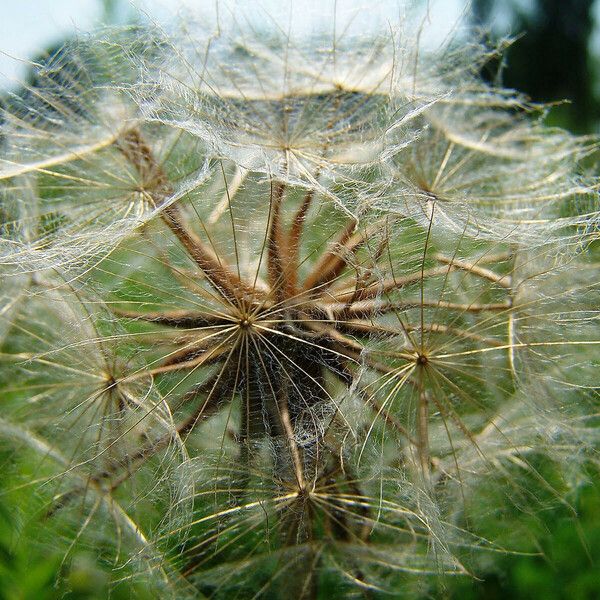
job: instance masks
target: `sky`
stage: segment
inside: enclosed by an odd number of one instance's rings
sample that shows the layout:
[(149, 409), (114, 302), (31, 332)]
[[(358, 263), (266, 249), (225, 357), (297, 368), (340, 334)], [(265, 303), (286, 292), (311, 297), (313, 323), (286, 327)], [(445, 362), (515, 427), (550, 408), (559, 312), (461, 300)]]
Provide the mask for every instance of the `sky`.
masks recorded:
[[(104, 14), (102, 0), (0, 0), (0, 89), (15, 87), (26, 71), (27, 61), (43, 50), (74, 33), (88, 31), (102, 23)], [(433, 23), (428, 29), (441, 39), (450, 26), (455, 23), (464, 6), (464, 0), (436, 0), (436, 10), (431, 12)], [(215, 7), (215, 0), (136, 0), (138, 4), (154, 18), (160, 20), (167, 18), (182, 7), (202, 5), (210, 9)], [(302, 0), (293, 5), (301, 8), (295, 12), (299, 19), (307, 19), (312, 10), (320, 9), (329, 0)], [(236, 0), (247, 6), (261, 5), (268, 11), (276, 12), (287, 5), (286, 0)], [(126, 10), (120, 10), (122, 19), (130, 8), (127, 0), (123, 0), (118, 4)], [(338, 7), (348, 4), (356, 7), (356, 0), (336, 0)], [(391, 6), (391, 2), (368, 2), (367, 6)]]
[(72, 31), (90, 29), (98, 22), (102, 13), (101, 3), (95, 0), (0, 0), (0, 68), (0, 87), (8, 87), (12, 81), (22, 76), (26, 66), (26, 61), (45, 47), (62, 39)]

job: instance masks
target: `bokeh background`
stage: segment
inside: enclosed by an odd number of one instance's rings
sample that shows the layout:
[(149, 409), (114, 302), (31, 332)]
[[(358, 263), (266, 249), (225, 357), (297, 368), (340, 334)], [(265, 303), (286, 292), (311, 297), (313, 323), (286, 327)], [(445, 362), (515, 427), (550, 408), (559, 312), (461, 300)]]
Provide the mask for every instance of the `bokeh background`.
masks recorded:
[[(472, 0), (467, 7), (466, 0), (439, 0), (431, 14), (438, 36), (468, 10), (464, 28), (479, 34), (484, 30), (492, 42), (512, 38), (501, 58), (485, 65), (482, 75), (489, 80), (525, 93), (535, 102), (554, 103), (546, 122), (583, 134), (600, 132), (600, 0)], [(600, 600), (600, 481), (592, 474), (570, 506), (554, 507), (540, 516), (519, 515), (519, 520), (531, 519), (530, 554), (498, 556), (479, 580), (462, 579), (443, 582), (429, 597), (468, 600), (474, 599), (555, 600)], [(36, 516), (27, 510), (27, 491), (6, 490), (0, 475), (0, 600), (89, 599), (145, 597), (143, 589), (112, 585), (109, 575), (92, 554), (75, 554), (65, 563), (61, 554), (38, 550), (27, 541), (35, 538)], [(103, 24), (125, 24), (139, 17), (127, 0), (0, 0), (0, 98), (31, 80), (31, 61), (41, 61), (72, 36)], [(201, 0), (140, 0), (139, 5), (153, 18), (160, 19), (185, 5), (197, 5)], [(269, 7), (269, 0), (259, 4)], [(573, 521), (573, 508), (578, 519)]]

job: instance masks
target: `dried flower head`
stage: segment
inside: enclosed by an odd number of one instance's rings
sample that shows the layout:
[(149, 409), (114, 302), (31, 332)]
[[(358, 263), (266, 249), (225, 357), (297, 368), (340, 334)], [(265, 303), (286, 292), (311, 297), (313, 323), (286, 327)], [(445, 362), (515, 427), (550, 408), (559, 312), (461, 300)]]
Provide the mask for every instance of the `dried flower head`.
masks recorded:
[[(256, 17), (223, 5), (214, 27), (207, 14), (173, 24), (104, 32), (66, 46), (37, 71), (36, 82), (6, 105), (2, 134), (2, 263), (2, 415), (0, 435), (14, 450), (14, 476), (39, 485), (45, 506), (45, 528), (67, 537), (65, 559), (81, 545), (101, 542), (104, 559), (117, 566), (115, 581), (143, 576), (160, 597), (312, 598), (398, 595), (434, 576), (476, 572), (479, 555), (522, 548), (486, 536), (486, 521), (508, 503), (521, 507), (548, 500), (562, 501), (595, 456), (598, 429), (593, 427), (598, 336), (598, 268), (592, 244), (598, 221), (597, 187), (580, 166), (596, 142), (544, 127), (540, 111), (515, 94), (485, 85), (476, 75), (490, 50), (450, 38), (436, 49), (420, 45), (427, 20), (405, 15), (379, 31), (372, 20), (362, 33), (337, 8), (309, 32), (287, 16), (258, 27)], [(26, 464), (37, 453), (41, 467), (33, 476)], [(496, 489), (492, 505), (483, 497)]]

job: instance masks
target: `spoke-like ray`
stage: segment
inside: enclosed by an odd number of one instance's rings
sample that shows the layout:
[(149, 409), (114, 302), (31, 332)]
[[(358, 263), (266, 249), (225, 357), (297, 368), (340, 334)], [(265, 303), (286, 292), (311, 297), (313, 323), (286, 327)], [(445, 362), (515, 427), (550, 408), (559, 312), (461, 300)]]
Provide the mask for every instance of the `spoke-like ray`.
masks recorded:
[(366, 234), (360, 231), (355, 233), (358, 224), (356, 220), (350, 220), (341, 231), (338, 235), (336, 240), (333, 244), (334, 249), (323, 253), (312, 269), (311, 273), (306, 277), (303, 286), (303, 290), (307, 291), (311, 290), (320, 291), (332, 283), (347, 264), (345, 259), (342, 255), (344, 252), (351, 253), (361, 245), (364, 241)]
[(145, 321), (156, 324), (161, 325), (179, 328), (194, 329), (231, 326), (233, 319), (227, 319), (208, 313), (197, 312), (185, 310), (178, 310), (155, 312), (143, 312), (131, 311), (115, 308), (112, 310), (117, 316), (137, 320)]
[[(459, 303), (437, 300), (427, 300), (421, 301), (416, 299), (412, 300), (385, 301), (371, 300), (356, 302), (351, 305), (331, 302), (322, 304), (318, 303), (314, 304), (315, 309), (327, 315), (331, 315), (335, 319), (364, 319), (396, 311), (400, 312), (412, 308), (423, 309), (427, 307), (445, 309), (452, 311), (478, 313), (488, 311), (505, 311), (511, 307), (508, 301), (502, 302), (478, 303)], [(423, 317), (424, 323), (420, 328), (421, 332), (425, 330), (425, 317)]]
[[(272, 396), (273, 402), (275, 403), (281, 427), (286, 439), (292, 459), (295, 477), (300, 490), (304, 489), (305, 485), (305, 478), (303, 465), (300, 451), (296, 442), (296, 438), (293, 424), (290, 417), (286, 382), (273, 382), (256, 340), (253, 336), (251, 339), (256, 350)], [(276, 385), (282, 389), (282, 393), (278, 395), (275, 388)], [(285, 372), (285, 368), (281, 367), (290, 382), (289, 375)], [(277, 362), (281, 365), (278, 358), (275, 357)]]
[[(206, 276), (216, 290), (226, 299), (233, 302), (238, 301), (239, 291), (243, 286), (240, 280), (222, 260), (218, 259), (213, 250), (208, 247), (189, 229), (178, 205), (167, 204), (161, 213), (162, 218)], [(146, 185), (150, 186), (146, 191), (153, 198), (153, 189), (158, 196), (154, 204), (159, 205), (170, 195), (171, 189), (165, 174), (156, 161), (151, 149), (143, 139), (139, 131), (131, 130), (119, 140), (119, 147), (126, 157), (138, 171)]]

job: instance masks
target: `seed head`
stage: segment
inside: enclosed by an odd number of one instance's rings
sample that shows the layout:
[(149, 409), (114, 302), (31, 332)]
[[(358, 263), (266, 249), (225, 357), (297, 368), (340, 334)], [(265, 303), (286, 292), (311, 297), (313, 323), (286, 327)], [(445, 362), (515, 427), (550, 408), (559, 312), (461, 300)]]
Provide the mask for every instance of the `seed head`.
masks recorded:
[[(492, 513), (509, 503), (529, 509), (539, 500), (565, 501), (564, 493), (541, 476), (537, 463), (545, 459), (565, 482), (581, 481), (581, 466), (594, 461), (599, 429), (592, 426), (597, 346), (598, 269), (590, 234), (598, 220), (596, 185), (579, 166), (596, 142), (544, 127), (539, 110), (517, 94), (487, 86), (475, 74), (491, 51), (451, 40), (435, 50), (419, 45), (424, 24), (404, 18), (378, 30), (372, 21), (362, 34), (338, 12), (308, 33), (273, 17), (268, 28), (257, 28), (252, 15), (225, 12), (213, 28), (206, 14), (172, 24), (102, 32), (67, 46), (38, 70), (36, 83), (8, 104), (2, 132), (8, 155), (0, 172), (3, 185), (2, 269), (10, 277), (0, 305), (3, 391), (0, 436), (54, 462), (43, 471), (44, 530), (74, 531), (64, 556), (100, 538), (121, 579), (143, 577), (161, 597), (316, 597), (333, 584), (341, 596), (392, 592), (436, 575), (477, 573), (479, 556), (500, 551), (501, 543), (488, 537), (484, 494), (496, 489)], [(25, 461), (14, 470), (33, 484)]]

